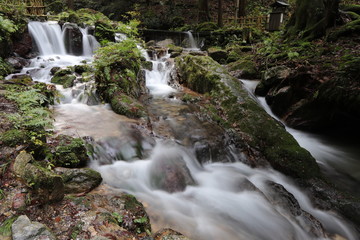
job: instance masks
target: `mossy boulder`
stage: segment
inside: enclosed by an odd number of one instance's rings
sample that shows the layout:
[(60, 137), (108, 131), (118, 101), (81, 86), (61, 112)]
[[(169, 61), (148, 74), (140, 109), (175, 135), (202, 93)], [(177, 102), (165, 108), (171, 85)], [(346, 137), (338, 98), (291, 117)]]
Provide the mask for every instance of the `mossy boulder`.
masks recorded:
[(90, 66), (85, 64), (86, 65), (75, 65), (74, 68), (74, 72), (79, 74), (83, 74), (82, 73), (91, 71), (91, 67)]
[(51, 161), (55, 166), (62, 167), (67, 167), (71, 168), (78, 167), (83, 167), (88, 163), (89, 159), (86, 148), (85, 148), (83, 140), (79, 138), (73, 138), (69, 136), (64, 135), (60, 135), (48, 141), (51, 147), (51, 151), (53, 154), (53, 158)]
[(63, 76), (54, 76), (51, 80), (52, 83), (57, 84), (63, 85), (64, 88), (68, 88), (73, 86), (74, 85), (74, 81), (76, 78), (76, 76), (72, 75), (67, 75)]
[(261, 79), (262, 79), (259, 85), (255, 88), (255, 93), (260, 96), (265, 96), (271, 88), (275, 85), (276, 85), (282, 81), (286, 78), (289, 77), (292, 72), (291, 69), (285, 66), (275, 66), (263, 72)]
[(220, 123), (225, 127), (236, 126), (236, 133), (238, 144), (243, 147), (248, 146), (261, 153), (270, 164), (276, 169), (286, 174), (296, 178), (305, 179), (316, 177), (320, 177), (319, 167), (308, 151), (300, 147), (294, 138), (286, 131), (282, 125), (275, 121), (250, 97), (245, 89), (243, 89), (240, 82), (229, 75), (227, 71), (220, 65), (208, 57), (186, 55), (175, 59), (176, 65), (180, 76), (184, 84), (194, 91), (210, 94), (213, 104), (216, 104), (216, 109), (210, 105), (206, 107), (213, 119), (223, 119)]
[(209, 47), (207, 51), (209, 56), (219, 63), (224, 64), (226, 61), (228, 57), (228, 55), (226, 51), (222, 49), (214, 47), (211, 47), (210, 49)]
[(98, 92), (102, 98), (107, 102), (109, 102), (115, 112), (130, 117), (138, 117), (144, 115), (143, 107), (139, 100), (142, 95), (147, 94), (145, 83), (142, 78), (138, 78), (143, 60), (144, 60), (134, 41), (132, 40), (124, 40), (122, 42), (110, 45), (99, 50), (95, 62), (95, 78)]
[(260, 78), (260, 74), (258, 70), (255, 62), (251, 60), (241, 59), (239, 60), (231, 63), (227, 66), (230, 72), (238, 72), (236, 75), (236, 77), (246, 79), (258, 79)]
[(216, 23), (212, 22), (205, 22), (201, 23), (196, 26), (195, 27), (194, 31), (197, 32), (202, 32), (213, 31), (219, 29), (218, 25)]
[(137, 100), (120, 92), (118, 92), (114, 94), (114, 95), (111, 99), (110, 103), (114, 112), (123, 115), (133, 118), (137, 118), (146, 116), (146, 112), (144, 106)]
[(33, 83), (33, 80), (31, 76), (27, 74), (21, 74), (19, 75), (15, 75), (9, 80), (12, 82), (17, 84), (28, 85), (29, 85)]
[(75, 169), (63, 168), (56, 168), (55, 171), (58, 174), (62, 177), (64, 184), (64, 189), (65, 193), (69, 194), (80, 193), (88, 192), (95, 188), (102, 182), (102, 178), (100, 174), (96, 171), (89, 168), (79, 168)]
[(59, 175), (55, 174), (46, 168), (41, 166), (34, 159), (31, 155), (23, 151), (16, 158), (13, 166), (13, 170), (16, 176), (23, 180), (25, 184), (33, 190), (39, 198), (44, 202), (49, 202), (60, 201), (64, 196), (64, 185), (62, 179)]

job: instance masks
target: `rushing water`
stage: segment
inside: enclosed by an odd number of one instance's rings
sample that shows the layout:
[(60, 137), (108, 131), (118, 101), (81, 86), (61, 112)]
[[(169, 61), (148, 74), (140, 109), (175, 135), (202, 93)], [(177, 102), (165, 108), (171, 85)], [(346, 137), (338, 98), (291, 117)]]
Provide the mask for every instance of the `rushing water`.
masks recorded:
[[(285, 126), (287, 131), (296, 139), (301, 146), (309, 151), (316, 160), (323, 172), (337, 185), (341, 188), (349, 191), (356, 195), (360, 196), (360, 191), (359, 187), (360, 179), (360, 166), (359, 162), (360, 150), (356, 139), (336, 139), (312, 133), (301, 131)], [(255, 97), (254, 92), (258, 81), (253, 81), (241, 80), (247, 89), (266, 111), (270, 115), (277, 120), (282, 121), (273, 114), (264, 97)]]
[[(143, 201), (151, 218), (154, 230), (165, 227), (170, 227), (183, 233), (194, 239), (319, 239), (321, 228), (314, 227), (314, 222), (305, 211), (311, 214), (321, 222), (328, 233), (338, 234), (349, 239), (357, 239), (356, 233), (342, 220), (332, 212), (320, 211), (312, 206), (308, 197), (286, 177), (273, 169), (254, 169), (239, 161), (224, 163), (213, 163), (210, 158), (201, 165), (195, 156), (194, 149), (186, 147), (177, 140), (171, 137), (166, 141), (146, 135), (139, 135), (130, 127), (137, 122), (113, 113), (107, 105), (97, 104), (95, 95), (93, 101), (81, 101), (84, 92), (89, 91), (94, 95), (90, 85), (79, 82), (72, 88), (67, 89), (57, 86), (63, 96), (60, 104), (55, 106), (55, 129), (63, 133), (80, 136), (91, 136), (98, 140), (94, 145), (95, 152), (91, 166), (102, 174), (104, 182), (117, 189), (131, 193)], [(64, 54), (58, 44), (61, 40), (61, 29), (53, 23), (30, 23), (29, 28), (42, 55), (32, 61), (31, 66), (22, 71), (31, 74), (35, 81), (49, 82), (51, 78), (49, 73), (52, 66), (65, 66), (79, 64), (84, 60), (91, 61), (88, 56), (77, 57)], [(170, 122), (173, 128), (181, 127), (184, 123), (195, 117), (194, 113), (188, 112), (183, 117), (173, 111), (184, 110), (184, 103), (168, 98), (169, 94), (177, 91), (168, 86), (168, 78), (171, 67), (165, 57), (153, 62), (153, 71), (146, 71), (146, 83), (155, 99), (164, 99), (167, 103), (167, 108), (159, 118)], [(159, 186), (159, 179), (174, 181), (164, 185), (191, 183), (181, 191), (171, 193), (163, 190), (164, 186)], [(295, 207), (299, 214), (295, 216), (291, 213), (294, 207), (289, 205), (286, 199), (291, 198), (291, 193), (301, 205), (301, 211)], [(195, 136), (197, 130), (190, 128), (182, 130), (184, 136)], [(281, 189), (280, 185), (285, 188), (279, 192), (275, 189)], [(47, 34), (36, 34), (43, 31)], [(156, 100), (149, 104), (157, 104)]]

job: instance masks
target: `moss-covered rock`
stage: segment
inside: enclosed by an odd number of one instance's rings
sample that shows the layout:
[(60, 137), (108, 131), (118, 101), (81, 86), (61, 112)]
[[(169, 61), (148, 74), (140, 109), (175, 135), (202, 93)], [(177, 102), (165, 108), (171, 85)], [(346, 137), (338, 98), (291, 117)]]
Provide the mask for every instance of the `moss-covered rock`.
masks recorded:
[(62, 177), (64, 184), (64, 191), (69, 194), (80, 193), (88, 192), (95, 188), (102, 182), (102, 178), (100, 174), (96, 171), (89, 168), (67, 169), (69, 168), (56, 168), (55, 170), (57, 174), (58, 174)]
[(349, 37), (359, 35), (360, 29), (360, 19), (356, 19), (358, 20), (352, 21), (331, 32), (329, 34), (327, 37), (327, 41), (337, 41), (339, 38), (344, 37)]
[(134, 41), (132, 40), (125, 40), (120, 43), (110, 45), (101, 49), (96, 56), (95, 65), (95, 76), (98, 92), (105, 101), (110, 103), (115, 112), (131, 117), (137, 117), (145, 115), (144, 109), (138, 99), (147, 92), (144, 81), (138, 77), (143, 61), (143, 58)]
[(18, 75), (14, 75), (10, 80), (12, 82), (18, 84), (29, 85), (33, 83), (32, 77), (30, 75), (26, 74), (22, 74)]
[(81, 167), (85, 166), (89, 159), (86, 148), (85, 148), (83, 140), (79, 138), (73, 138), (69, 136), (64, 135), (60, 135), (55, 138), (48, 140), (51, 146), (51, 150), (53, 154), (53, 158), (51, 161), (55, 166), (64, 167), (68, 167), (72, 168), (77, 167)]
[(210, 49), (209, 47), (207, 51), (209, 56), (219, 63), (224, 64), (226, 61), (228, 57), (228, 55), (226, 51), (225, 50), (214, 47), (211, 47)]
[(46, 168), (43, 167), (38, 164), (31, 155), (25, 152), (22, 152), (16, 157), (13, 168), (14, 172), (17, 176), (23, 180), (26, 185), (34, 190), (38, 196), (44, 202), (50, 201), (50, 202), (62, 200), (64, 196), (64, 187), (62, 179), (60, 176), (55, 174)]
[(120, 92), (118, 92), (114, 94), (114, 95), (111, 99), (110, 103), (114, 112), (123, 115), (133, 118), (137, 118), (146, 116), (146, 112), (144, 106), (137, 100)]
[(260, 78), (260, 74), (258, 70), (255, 62), (251, 60), (241, 59), (239, 60), (231, 63), (227, 66), (230, 72), (231, 71), (239, 71), (238, 75), (237, 73), (236, 76), (236, 77), (240, 78), (249, 79), (258, 79)]
[(76, 78), (76, 76), (72, 75), (67, 75), (63, 76), (54, 76), (51, 80), (52, 83), (57, 84), (63, 85), (64, 88), (68, 88), (73, 86), (74, 85), (74, 81)]
[[(213, 103), (216, 104), (216, 110), (209, 114), (215, 117), (221, 115), (224, 120), (220, 122), (224, 127), (236, 126), (237, 134), (237, 141), (240, 146), (248, 146), (261, 152), (263, 155), (274, 168), (288, 175), (299, 178), (306, 179), (320, 176), (319, 168), (309, 152), (299, 146), (295, 139), (285, 130), (283, 126), (273, 120), (254, 100), (249, 97), (247, 92), (243, 89), (238, 81), (229, 75), (227, 71), (220, 65), (208, 57), (194, 56), (188, 55), (174, 59), (183, 83), (193, 90), (202, 93), (207, 93), (211, 95)], [(211, 106), (206, 106), (209, 111)]]

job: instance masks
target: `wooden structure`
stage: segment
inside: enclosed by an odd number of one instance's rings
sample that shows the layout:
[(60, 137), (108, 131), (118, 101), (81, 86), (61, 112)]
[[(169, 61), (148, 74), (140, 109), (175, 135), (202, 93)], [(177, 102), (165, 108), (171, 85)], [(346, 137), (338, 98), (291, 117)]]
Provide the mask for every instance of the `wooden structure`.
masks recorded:
[(23, 0), (25, 1), (19, 0), (0, 0), (0, 7), (1, 5), (6, 6), (22, 6), (26, 7), (27, 13), (27, 15), (32, 16), (45, 16), (46, 11), (45, 13), (46, 8), (43, 2), (43, 0)]
[(289, 4), (286, 3), (281, 1), (277, 1), (269, 6), (273, 7), (272, 8), (272, 12), (270, 14), (269, 18), (269, 22), (268, 29), (266, 30), (272, 31), (276, 31), (280, 30), (280, 27), (283, 21), (284, 17), (284, 15), (289, 5)]
[(227, 19), (226, 24), (231, 25), (235, 25), (239, 26), (243, 28), (247, 27), (251, 27), (258, 28), (264, 30), (266, 27), (268, 21), (268, 17), (267, 15), (264, 15), (260, 16), (248, 16), (236, 18), (231, 18)]
[(360, 0), (341, 0), (340, 3), (342, 5), (360, 5)]

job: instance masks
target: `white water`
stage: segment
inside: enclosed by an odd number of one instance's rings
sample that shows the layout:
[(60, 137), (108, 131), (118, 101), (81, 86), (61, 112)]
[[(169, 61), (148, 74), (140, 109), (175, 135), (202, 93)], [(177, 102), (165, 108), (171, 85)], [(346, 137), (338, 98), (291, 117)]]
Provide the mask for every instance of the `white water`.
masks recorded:
[[(230, 163), (207, 163), (201, 166), (191, 150), (180, 146), (173, 142), (157, 141), (156, 147), (152, 149), (149, 157), (139, 160), (132, 160), (110, 159), (101, 154), (95, 156), (91, 166), (101, 173), (105, 182), (115, 188), (135, 195), (144, 202), (150, 215), (154, 230), (165, 227), (169, 227), (179, 231), (194, 239), (302, 239), (318, 239), (304, 229), (308, 228), (304, 216), (291, 216), (286, 208), (268, 200), (268, 195), (272, 193), (268, 186), (268, 181), (279, 183), (295, 196), (303, 210), (308, 212), (320, 220), (328, 232), (335, 233), (350, 239), (357, 239), (356, 233), (345, 223), (333, 213), (318, 210), (312, 206), (308, 197), (285, 176), (271, 169), (254, 169), (240, 162)], [(187, 186), (183, 192), (169, 193), (160, 189), (152, 181), (167, 173), (157, 170), (165, 164), (164, 171), (173, 176), (178, 173), (168, 163), (176, 161), (184, 161), (196, 183), (196, 186)], [(153, 95), (167, 96), (163, 88), (167, 83), (167, 69), (164, 65), (164, 58), (153, 62), (154, 70), (146, 73), (146, 82)], [(102, 151), (115, 153), (120, 150), (109, 144)], [(193, 130), (189, 129), (188, 135), (192, 135)], [(173, 119), (173, 125), (180, 124)]]
[(35, 41), (40, 53), (40, 55), (44, 55), (61, 54), (61, 55), (66, 54), (65, 46), (62, 40), (62, 33), (60, 25), (56, 22), (31, 22), (28, 24), (29, 32), (30, 34)]
[(84, 27), (86, 28), (79, 28), (83, 36), (82, 40), (83, 42), (83, 56), (92, 56), (96, 50), (100, 47), (100, 45), (97, 41), (95, 37), (88, 32), (88, 27)]
[(146, 85), (152, 95), (157, 96), (164, 97), (168, 95), (170, 93), (175, 92), (177, 91), (173, 88), (169, 86), (168, 81), (170, 73), (173, 67), (167, 60), (168, 59), (170, 55), (168, 53), (167, 55), (157, 60), (152, 60), (152, 70), (146, 70)]
[[(359, 160), (356, 153), (359, 153), (359, 149), (352, 148), (341, 145), (332, 139), (327, 139), (323, 136), (318, 135), (313, 133), (309, 133), (301, 131), (285, 126), (286, 130), (296, 139), (300, 146), (308, 150), (325, 173), (329, 176), (336, 179), (336, 183), (340, 186), (350, 191), (356, 191), (356, 194), (360, 194), (357, 184), (360, 180), (360, 169)], [(270, 115), (275, 119), (281, 122), (279, 118), (273, 114), (264, 97), (255, 97), (254, 92), (259, 81), (255, 81), (241, 80), (247, 89), (265, 110)], [(346, 179), (348, 175), (352, 179)]]
[(191, 31), (187, 31), (186, 33), (188, 37), (189, 47), (185, 49), (192, 51), (199, 51), (200, 49), (197, 43), (196, 44), (196, 40), (195, 40)]
[[(240, 162), (232, 163), (208, 163), (200, 166), (191, 149), (184, 148), (172, 141), (166, 142), (158, 141), (155, 147), (147, 146), (151, 156), (141, 160), (125, 161), (114, 158), (106, 165), (100, 165), (110, 159), (102, 159), (102, 154), (96, 155), (91, 165), (102, 174), (104, 181), (113, 187), (133, 194), (143, 201), (151, 217), (154, 228), (170, 227), (183, 233), (194, 239), (314, 239), (306, 230), (306, 223), (302, 217), (291, 217), (286, 209), (268, 200), (270, 190), (267, 184), (268, 180), (281, 184), (297, 198), (303, 210), (307, 211), (319, 219), (328, 231), (356, 240), (356, 236), (348, 226), (333, 213), (321, 211), (312, 207), (307, 196), (292, 183), (290, 179), (271, 169), (254, 169)], [(55, 127), (57, 131), (72, 135), (89, 136), (106, 141), (106, 137), (126, 137), (130, 120), (115, 114), (105, 105), (88, 106), (78, 100), (79, 92), (87, 88), (86, 84), (78, 83), (74, 88), (64, 89), (57, 85), (63, 96), (60, 104), (55, 106)], [(183, 160), (197, 184), (193, 186), (187, 186), (184, 192), (170, 193), (160, 190), (152, 184), (152, 178), (156, 177), (158, 165), (176, 159)], [(84, 58), (91, 61), (88, 57), (78, 57), (66, 55), (50, 55), (34, 59), (30, 67), (25, 69), (38, 81), (50, 82), (49, 72), (52, 66), (59, 66), (63, 67), (80, 63)], [(148, 87), (153, 95), (166, 96), (169, 92), (176, 91), (167, 87), (168, 68), (165, 63), (165, 59), (153, 62), (154, 70), (146, 73)], [(42, 35), (33, 35), (41, 44), (57, 46), (51, 42), (46, 44), (47, 39), (53, 39)], [(104, 149), (109, 153), (119, 151), (115, 144), (105, 144)], [(172, 168), (166, 170), (172, 173)], [(192, 134), (190, 128), (188, 134)]]

